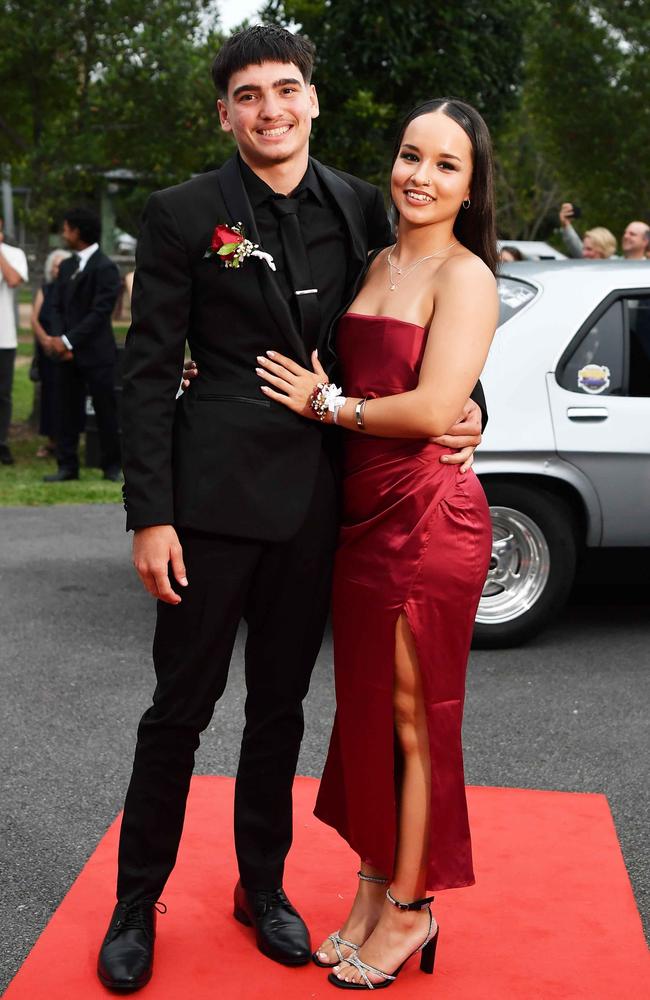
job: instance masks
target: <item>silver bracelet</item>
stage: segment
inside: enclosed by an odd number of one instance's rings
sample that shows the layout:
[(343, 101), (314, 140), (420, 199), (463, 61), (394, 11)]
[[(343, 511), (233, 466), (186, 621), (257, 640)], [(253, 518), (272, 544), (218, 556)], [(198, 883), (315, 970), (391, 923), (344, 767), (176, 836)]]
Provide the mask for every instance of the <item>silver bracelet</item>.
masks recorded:
[(365, 405), (367, 401), (367, 396), (356, 403), (354, 413), (357, 426), (360, 430), (365, 430), (364, 415)]

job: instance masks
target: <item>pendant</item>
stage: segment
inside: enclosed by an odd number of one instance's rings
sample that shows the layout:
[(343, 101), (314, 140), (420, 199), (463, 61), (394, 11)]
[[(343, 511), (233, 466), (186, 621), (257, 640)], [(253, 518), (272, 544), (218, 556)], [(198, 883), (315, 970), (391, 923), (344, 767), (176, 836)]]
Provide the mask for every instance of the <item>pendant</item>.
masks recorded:
[(389, 289), (389, 290), (394, 291), (396, 288), (397, 287), (393, 284), (390, 284)]

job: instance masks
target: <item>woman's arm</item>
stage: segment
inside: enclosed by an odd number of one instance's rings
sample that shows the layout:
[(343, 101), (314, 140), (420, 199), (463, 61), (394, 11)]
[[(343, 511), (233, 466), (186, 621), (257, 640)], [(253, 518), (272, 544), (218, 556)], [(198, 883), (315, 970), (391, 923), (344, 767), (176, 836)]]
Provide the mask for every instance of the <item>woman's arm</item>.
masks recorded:
[[(498, 303), (494, 277), (479, 259), (462, 257), (449, 260), (438, 277), (440, 282), (417, 387), (411, 391), (379, 399), (369, 399), (364, 408), (364, 431), (382, 437), (434, 437), (444, 434), (457, 420), (482, 371), (495, 330), (498, 317)], [(355, 416), (355, 401), (349, 401), (339, 414), (338, 423), (350, 430), (359, 430)]]
[(36, 293), (32, 307), (31, 316), (31, 326), (37, 341), (47, 354), (50, 338), (47, 333), (39, 321), (39, 317), (43, 302), (43, 292), (40, 287)]
[[(425, 438), (443, 435), (457, 420), (483, 368), (496, 327), (498, 316), (498, 303), (495, 279), (483, 262), (474, 257), (451, 258), (439, 273), (434, 316), (431, 323), (417, 387), (407, 392), (367, 401), (363, 411), (363, 429), (358, 426), (355, 412), (359, 399), (350, 397), (339, 411), (337, 423), (347, 429), (382, 437)], [(265, 394), (305, 416), (314, 416), (308, 401), (313, 387), (325, 375), (319, 365), (315, 365), (315, 374), (310, 373), (270, 351), (271, 360), (258, 359), (263, 368), (257, 370), (270, 385), (262, 387)]]

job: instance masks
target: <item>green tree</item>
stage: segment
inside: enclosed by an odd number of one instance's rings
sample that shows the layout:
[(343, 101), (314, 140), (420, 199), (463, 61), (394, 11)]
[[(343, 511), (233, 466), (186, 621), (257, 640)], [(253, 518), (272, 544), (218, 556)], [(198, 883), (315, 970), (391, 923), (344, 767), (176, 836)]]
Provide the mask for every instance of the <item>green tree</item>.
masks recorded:
[(115, 168), (131, 170), (139, 177), (143, 192), (179, 180), (223, 158), (225, 147), (214, 111), (214, 95), (209, 76), (209, 65), (222, 39), (217, 30), (217, 4), (209, 0), (61, 0), (53, 6), (43, 0), (5, 0), (0, 17), (0, 85), (3, 95), (0, 131), (3, 137), (3, 161), (11, 163), (15, 180), (30, 189), (30, 222), (44, 234), (60, 210), (74, 198), (97, 191), (98, 175)]
[(387, 179), (391, 146), (400, 118), (417, 103), (435, 96), (454, 95), (471, 102), (483, 113), (491, 129), (498, 126), (507, 111), (517, 104), (517, 86), (521, 71), (521, 33), (528, 5), (521, 0), (495, 0), (488, 5), (478, 0), (444, 0), (434, 5), (427, 0), (380, 4), (373, 0), (270, 0), (264, 17), (286, 25), (295, 24), (312, 39), (318, 49), (315, 77), (322, 103), (321, 114), (314, 128), (314, 153), (325, 161), (380, 183)]
[(562, 185), (552, 163), (540, 145), (524, 99), (508, 117), (494, 136), (496, 175), (496, 195), (498, 235), (504, 239), (538, 239), (547, 238), (558, 223), (558, 208), (561, 201)]
[(583, 210), (583, 227), (606, 225), (618, 235), (630, 218), (647, 217), (650, 212), (650, 175), (647, 168), (647, 151), (650, 132), (650, 108), (647, 97), (650, 80), (650, 12), (646, 0), (587, 2), (583, 0), (545, 0), (536, 4), (535, 16), (530, 20), (523, 102), (528, 112), (529, 138), (558, 179), (561, 195), (557, 201), (570, 200), (580, 204)]

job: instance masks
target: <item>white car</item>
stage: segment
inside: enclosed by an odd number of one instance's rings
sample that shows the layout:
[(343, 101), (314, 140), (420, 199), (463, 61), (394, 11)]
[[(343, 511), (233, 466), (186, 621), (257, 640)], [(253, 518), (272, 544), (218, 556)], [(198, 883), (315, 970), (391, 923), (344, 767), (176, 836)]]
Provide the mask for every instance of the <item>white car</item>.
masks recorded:
[(490, 417), (474, 466), (486, 490), (491, 509), (494, 537), (491, 565), (477, 615), (474, 642), (481, 647), (516, 645), (535, 634), (554, 617), (569, 595), (579, 558), (586, 547), (647, 547), (650, 557), (650, 261), (564, 260), (502, 264), (499, 284), (501, 319), (482, 379)]

